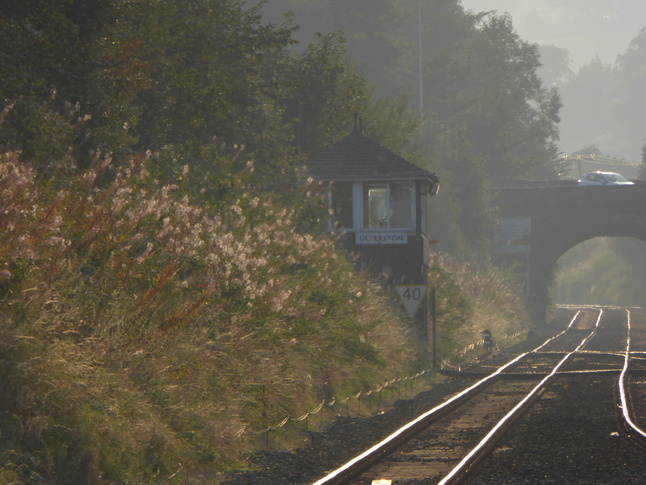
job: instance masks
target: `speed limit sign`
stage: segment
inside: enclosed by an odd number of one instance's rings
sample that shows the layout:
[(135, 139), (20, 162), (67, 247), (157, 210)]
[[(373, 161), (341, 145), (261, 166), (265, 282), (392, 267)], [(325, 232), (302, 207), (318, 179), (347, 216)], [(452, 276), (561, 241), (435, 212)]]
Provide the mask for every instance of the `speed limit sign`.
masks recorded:
[(426, 286), (404, 285), (396, 285), (395, 287), (403, 303), (406, 310), (410, 316), (414, 316), (418, 309), (426, 293)]

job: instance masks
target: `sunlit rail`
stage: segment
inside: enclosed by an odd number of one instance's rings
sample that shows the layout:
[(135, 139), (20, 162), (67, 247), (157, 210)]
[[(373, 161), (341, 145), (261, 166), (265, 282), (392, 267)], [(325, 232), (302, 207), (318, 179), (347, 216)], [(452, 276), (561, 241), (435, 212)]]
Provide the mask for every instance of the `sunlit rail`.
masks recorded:
[(627, 395), (627, 377), (629, 373), (631, 352), (631, 324), (630, 311), (627, 311), (627, 325), (628, 329), (627, 333), (624, 365), (618, 380), (618, 384), (620, 399), (620, 404), (626, 432), (646, 445), (646, 433), (634, 421), (631, 415), (631, 404)]
[[(631, 410), (629, 376), (643, 374), (646, 370), (631, 369), (630, 362), (631, 355), (636, 358), (642, 354), (631, 350), (631, 333), (630, 311), (626, 311), (629, 320), (621, 319), (623, 329), (620, 334), (613, 329), (614, 316), (601, 307), (579, 308), (565, 328), (530, 351), (517, 356), (491, 373), (483, 366), (487, 375), (482, 377), (475, 368), (463, 373), (464, 377), (479, 379), (459, 393), (415, 419), (368, 450), (313, 484), (318, 485), (357, 483), (369, 483), (374, 476), (390, 476), (395, 479), (407, 480), (413, 476), (443, 484), (461, 483), (469, 474), (480, 473), (476, 467), (500, 442), (503, 436), (545, 392), (555, 379), (565, 377), (573, 379), (595, 375), (602, 379), (615, 375), (619, 376), (620, 391), (616, 393), (617, 405), (623, 410), (626, 433), (639, 438), (646, 444), (646, 433), (639, 427)], [(466, 428), (471, 437), (464, 441), (459, 437)], [(609, 348), (606, 337), (609, 330), (614, 342)], [(491, 414), (491, 418), (481, 420), (485, 413)], [(530, 383), (531, 379), (540, 379), (536, 385)], [(468, 428), (469, 424), (478, 422), (477, 427)], [(635, 386), (633, 394), (641, 391)], [(557, 396), (550, 391), (553, 400)], [(633, 338), (633, 345), (639, 345)]]

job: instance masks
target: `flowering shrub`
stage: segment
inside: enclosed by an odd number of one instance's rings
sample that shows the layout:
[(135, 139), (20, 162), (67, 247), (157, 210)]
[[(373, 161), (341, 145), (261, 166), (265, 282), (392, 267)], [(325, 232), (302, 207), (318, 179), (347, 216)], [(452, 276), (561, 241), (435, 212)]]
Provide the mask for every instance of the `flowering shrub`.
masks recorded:
[[(190, 201), (181, 185), (162, 185), (151, 176), (147, 167), (156, 160), (153, 153), (134, 159), (126, 166), (113, 168), (109, 157), (95, 161), (94, 167), (70, 180), (40, 182), (34, 170), (22, 164), (18, 152), (0, 157), (0, 357), (0, 368), (5, 370), (0, 392), (0, 428), (7, 429), (5, 444), (20, 455), (23, 444), (44, 480), (79, 482), (81, 470), (69, 466), (70, 457), (91, 464), (89, 474), (124, 483), (154, 482), (175, 473), (181, 460), (184, 478), (204, 465), (221, 469), (253, 443), (253, 430), (282, 419), (286, 412), (296, 415), (342, 390), (355, 392), (416, 366), (418, 348), (396, 306), (377, 287), (357, 275), (333, 236), (315, 229), (325, 215), (322, 188), (310, 179), (292, 194), (282, 194), (281, 200), (269, 200), (252, 190), (253, 163), (237, 175), (229, 197), (214, 207)], [(18, 454), (0, 473), (0, 480), (21, 480)]]
[[(160, 186), (151, 179), (146, 167), (150, 155), (116, 171), (110, 183), (98, 183), (107, 176), (110, 159), (80, 176), (49, 201), (42, 200), (32, 170), (19, 164), (17, 153), (4, 156), (0, 175), (2, 206), (1, 239), (4, 271), (14, 264), (29, 264), (33, 280), (51, 283), (62, 277), (70, 278), (69, 270), (73, 268), (79, 281), (87, 279), (96, 285), (95, 270), (100, 267), (102, 277), (132, 299), (131, 323), (141, 325), (154, 316), (159, 327), (180, 323), (194, 315), (209, 302), (217, 301), (230, 308), (267, 305), (274, 311), (281, 310), (290, 296), (299, 289), (286, 286), (286, 279), (293, 273), (290, 268), (318, 266), (318, 276), (328, 271), (338, 255), (328, 236), (297, 233), (293, 227), (301, 208), (276, 208), (275, 204), (244, 191), (227, 206), (215, 213), (190, 202), (187, 197), (176, 198), (177, 186)], [(181, 295), (182, 305), (170, 312), (163, 301), (171, 294)], [(104, 328), (115, 322), (95, 321)], [(321, 278), (322, 284), (331, 284), (330, 278)], [(315, 198), (309, 187), (306, 193)]]

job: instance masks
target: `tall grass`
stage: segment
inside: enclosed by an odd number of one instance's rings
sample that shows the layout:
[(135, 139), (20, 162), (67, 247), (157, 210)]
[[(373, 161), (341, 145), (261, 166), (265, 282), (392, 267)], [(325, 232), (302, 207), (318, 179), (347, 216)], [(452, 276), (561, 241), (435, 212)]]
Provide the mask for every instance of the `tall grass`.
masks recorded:
[(516, 278), (510, 271), (494, 265), (489, 261), (484, 261), (479, 264), (461, 262), (447, 254), (437, 253), (431, 255), (431, 267), (429, 275), (429, 285), (437, 289), (438, 341), (440, 358), (448, 365), (460, 365), (469, 360), (481, 357), (483, 353), (481, 331), (487, 329), (491, 331), (498, 348), (506, 347), (524, 338), (529, 328), (529, 317), (526, 310), (521, 285), (515, 284)]
[(253, 190), (253, 163), (237, 175), (231, 197), (214, 208), (190, 201), (180, 185), (161, 185), (150, 176), (148, 166), (155, 161), (153, 153), (132, 160), (128, 167), (114, 168), (109, 158), (97, 159), (91, 169), (69, 180), (40, 180), (33, 169), (21, 163), (18, 152), (0, 157), (0, 426), (0, 483), (212, 483), (218, 472), (240, 465), (245, 452), (254, 448), (255, 430), (312, 407), (322, 399), (367, 386), (417, 368), (422, 349), (389, 295), (355, 273), (333, 236), (312, 230), (312, 221), (324, 216), (324, 198), (318, 185), (308, 179), (299, 192), (281, 200), (261, 200)]

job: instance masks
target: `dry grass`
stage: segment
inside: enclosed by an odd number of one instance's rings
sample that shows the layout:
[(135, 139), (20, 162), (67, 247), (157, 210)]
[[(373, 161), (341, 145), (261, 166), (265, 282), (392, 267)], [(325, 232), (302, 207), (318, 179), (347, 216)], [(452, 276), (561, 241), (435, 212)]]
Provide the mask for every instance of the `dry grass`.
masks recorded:
[(529, 329), (529, 317), (526, 310), (520, 285), (514, 284), (515, 276), (486, 262), (478, 266), (462, 262), (443, 254), (437, 254), (432, 257), (431, 284), (436, 286), (438, 295), (440, 352), (442, 360), (449, 365), (459, 365), (469, 360), (481, 357), (483, 353), (481, 331), (488, 329), (493, 335), (495, 344), (500, 348), (511, 345), (523, 339)]
[[(324, 206), (317, 187), (309, 181), (292, 199), (263, 206), (251, 189), (252, 165), (239, 175), (233, 196), (216, 210), (192, 204), (177, 187), (161, 187), (147, 174), (147, 158), (115, 171), (106, 159), (53, 193), (40, 184), (31, 169), (21, 164), (17, 154), (5, 154), (0, 162), (0, 303), (2, 310), (0, 324), (0, 483), (212, 483), (219, 472), (242, 466), (245, 453), (264, 445), (262, 431), (290, 416), (297, 417), (336, 397), (337, 401), (370, 390), (398, 376), (410, 376), (425, 368), (426, 354), (415, 326), (409, 322), (393, 295), (357, 274), (331, 235), (304, 231)], [(445, 359), (465, 360), (459, 351), (475, 341), (485, 325), (498, 337), (519, 330), (524, 323), (519, 301), (501, 276), (436, 255), (430, 281), (438, 291), (441, 350)]]
[(276, 202), (266, 210), (253, 195), (244, 178), (252, 176), (252, 166), (239, 176), (237, 195), (215, 212), (195, 205), (169, 187), (159, 187), (148, 177), (145, 159), (113, 172), (107, 159), (54, 193), (48, 192), (14, 153), (1, 159), (2, 216), (0, 241), (1, 341), (0, 453), (3, 457), (0, 483), (200, 483), (204, 477), (242, 464), (244, 453), (262, 444), (258, 430), (316, 407), (322, 400), (367, 389), (394, 376), (414, 373), (420, 367), (419, 350), (400, 311), (383, 291), (358, 275), (330, 236), (296, 231), (299, 219), (315, 213), (320, 203), (315, 186), (305, 184), (296, 210)]

